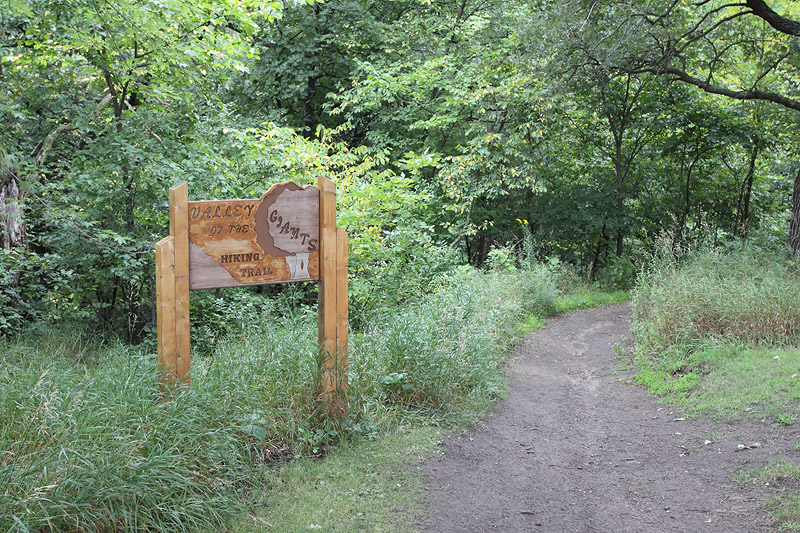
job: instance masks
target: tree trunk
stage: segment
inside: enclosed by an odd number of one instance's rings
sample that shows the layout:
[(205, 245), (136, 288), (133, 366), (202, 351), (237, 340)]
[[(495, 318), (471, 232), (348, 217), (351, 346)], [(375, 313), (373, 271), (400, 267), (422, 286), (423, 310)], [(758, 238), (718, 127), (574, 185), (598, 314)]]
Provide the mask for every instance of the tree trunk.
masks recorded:
[(22, 209), (22, 202), (24, 198), (24, 192), (19, 188), (20, 180), (12, 170), (0, 167), (0, 214), (0, 239), (2, 243), (2, 249), (7, 250), (18, 247), (27, 248), (25, 227)]
[(622, 136), (615, 136), (615, 159), (614, 164), (615, 168), (616, 180), (615, 195), (616, 193), (616, 217), (619, 222), (619, 226), (617, 229), (615, 253), (617, 257), (621, 257), (623, 253), (623, 249), (625, 232), (625, 226), (623, 212), (624, 204), (623, 189), (626, 173), (623, 169)]
[[(754, 143), (752, 154), (749, 162), (748, 173), (746, 177), (743, 198), (743, 206), (740, 230), (742, 239), (746, 239), (748, 234), (750, 215), (750, 205), (754, 180), (755, 166), (759, 149), (758, 143)], [(797, 183), (795, 183), (795, 188), (797, 187)]]
[(606, 223), (604, 222), (602, 229), (595, 248), (590, 269), (589, 278), (590, 280), (594, 280), (599, 269), (599, 263), (604, 243), (605, 245), (608, 239), (606, 233)]
[(473, 264), (476, 268), (480, 268), (483, 264), (486, 256), (486, 234), (481, 233), (478, 238), (477, 245), (474, 251), (474, 257)]
[(6, 167), (0, 160), (0, 240), (5, 251), (15, 247), (21, 247), (27, 249), (26, 231), (23, 202), (25, 198), (24, 188), (19, 188), (23, 181), (29, 184), (37, 181), (41, 178), (38, 169), (44, 166), (47, 156), (57, 138), (63, 133), (75, 129), (65, 124), (61, 124), (49, 133), (43, 140), (34, 161), (35, 170), (24, 179), (19, 176), (13, 169)]
[(788, 245), (792, 254), (796, 256), (800, 250), (800, 171), (799, 169), (794, 181), (791, 212)]

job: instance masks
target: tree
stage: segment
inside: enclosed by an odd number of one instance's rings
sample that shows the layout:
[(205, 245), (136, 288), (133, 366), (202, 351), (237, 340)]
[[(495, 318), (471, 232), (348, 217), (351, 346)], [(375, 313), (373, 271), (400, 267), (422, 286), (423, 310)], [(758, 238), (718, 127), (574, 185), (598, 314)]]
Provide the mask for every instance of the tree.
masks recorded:
[[(742, 101), (767, 101), (792, 111), (800, 111), (800, 96), (798, 92), (800, 53), (795, 37), (800, 35), (800, 24), (794, 19), (800, 16), (800, 8), (795, 4), (785, 4), (783, 14), (778, 13), (762, 0), (736, 2), (705, 0), (689, 4), (676, 0), (643, 2), (613, 2), (605, 6), (605, 15), (624, 16), (623, 21), (603, 37), (605, 47), (613, 57), (616, 70), (627, 73), (649, 73), (694, 86), (708, 93)], [(789, 247), (796, 255), (800, 250), (800, 196), (793, 194), (789, 235)], [(800, 191), (800, 171), (794, 181), (794, 191)], [(592, 45), (599, 45), (599, 39), (594, 39)]]
[(429, 213), (427, 222), (435, 226), (441, 237), (463, 244), (465, 254), (473, 264), (481, 264), (493, 239), (504, 240), (520, 228), (516, 218), (524, 218), (531, 192), (539, 187), (544, 175), (541, 162), (546, 117), (551, 106), (541, 91), (545, 86), (518, 30), (536, 19), (533, 3), (519, 1), (512, 6), (495, 0), (453, 0), (442, 2), (402, 2), (405, 8), (386, 20), (381, 42), (357, 62), (353, 80), (331, 97), (331, 113), (346, 118), (359, 138), (376, 147), (391, 147), (396, 155), (398, 170), (415, 174), (418, 185), (439, 200), (440, 208)]
[(29, 253), (49, 257), (49, 268), (61, 268), (75, 275), (73, 290), (50, 300), (98, 315), (104, 323), (125, 322), (129, 334), (136, 339), (149, 319), (152, 241), (162, 232), (164, 217), (153, 210), (167, 186), (176, 180), (172, 168), (188, 153), (181, 141), (201, 115), (209, 100), (249, 56), (247, 38), (257, 27), (257, 21), (273, 18), (282, 6), (279, 2), (188, 2), (183, 0), (138, 4), (116, 1), (79, 0), (67, 3), (48, 0), (17, 0), (0, 15), (0, 43), (3, 47), (0, 77), (0, 118), (11, 126), (0, 133), (3, 160), (0, 166), (0, 206), (4, 248), (30, 248)]

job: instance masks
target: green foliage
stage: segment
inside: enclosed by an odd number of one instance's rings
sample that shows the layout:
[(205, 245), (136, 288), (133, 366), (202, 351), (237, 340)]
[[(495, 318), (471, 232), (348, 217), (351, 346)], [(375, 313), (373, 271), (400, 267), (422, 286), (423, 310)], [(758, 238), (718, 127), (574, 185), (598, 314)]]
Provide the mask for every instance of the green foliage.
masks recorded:
[(613, 256), (607, 263), (597, 274), (597, 280), (603, 286), (616, 289), (626, 290), (633, 287), (637, 273), (637, 269), (629, 256)]
[(276, 309), (284, 309), (289, 314), (303, 314), (302, 302), (292, 301), (290, 290), (276, 297), (267, 291), (259, 292), (242, 288), (232, 289), (205, 291), (192, 293), (190, 313), (191, 319), (191, 335), (193, 352), (197, 354), (209, 355), (214, 353), (217, 343), (228, 336), (240, 335), (262, 321), (267, 317), (277, 313)]
[(315, 138), (307, 139), (294, 130), (269, 123), (246, 129), (223, 124), (210, 125), (194, 140), (203, 158), (195, 163), (190, 176), (190, 195), (200, 197), (257, 197), (273, 183), (290, 179), (302, 184), (315, 184), (319, 176), (325, 176), (335, 181), (337, 188), (337, 224), (349, 233), (349, 264), (351, 275), (351, 314), (357, 321), (379, 307), (418, 297), (426, 291), (431, 280), (452, 269), (458, 260), (456, 251), (439, 240), (434, 226), (425, 222), (426, 213), (435, 207), (431, 195), (418, 190), (415, 178), (387, 167), (390, 150), (378, 150), (364, 146), (352, 147), (342, 140), (351, 129), (345, 124), (334, 129), (317, 128)]
[(495, 247), (487, 253), (486, 264), (492, 270), (505, 271), (516, 270), (516, 262), (514, 258), (513, 250), (503, 247)]
[[(658, 233), (671, 225), (678, 246), (706, 228), (713, 239), (745, 234), (761, 244), (780, 245), (787, 221), (785, 199), (794, 175), (795, 127), (764, 105), (740, 106), (679, 85), (661, 84), (649, 74), (630, 74), (617, 69), (625, 51), (641, 53), (648, 35), (607, 32), (620, 13), (610, 6), (587, 18), (580, 8), (524, 1), (511, 8), (499, 0), (433, 3), (357, 0), (191, 3), (179, 0), (140, 7), (114, 1), (99, 6), (82, 0), (68, 5), (46, 0), (19, 0), (0, 15), (0, 117), (9, 127), (0, 132), (0, 184), (13, 175), (19, 180), (28, 247), (53, 270), (70, 273), (70, 305), (62, 305), (58, 317), (91, 321), (135, 342), (146, 341), (153, 328), (153, 243), (166, 233), (166, 189), (188, 179), (192, 199), (258, 196), (273, 183), (289, 179), (311, 184), (321, 175), (335, 179), (339, 192), (339, 221), (351, 235), (353, 307), (363, 317), (386, 302), (402, 302), (426, 291), (426, 281), (461, 262), (482, 265), (493, 248), (517, 241), (537, 251), (528, 257), (556, 257), (604, 285), (627, 289)], [(31, 318), (17, 309), (1, 312), (7, 330)], [(45, 279), (36, 294), (61, 293), (57, 280)], [(753, 66), (750, 53), (735, 58)], [(691, 19), (688, 10), (673, 31)]]
[(19, 331), (21, 324), (40, 321), (53, 321), (68, 316), (74, 316), (75, 299), (71, 285), (75, 275), (72, 270), (62, 268), (59, 259), (49, 254), (40, 255), (20, 249), (0, 250), (0, 310), (0, 336), (11, 335)]

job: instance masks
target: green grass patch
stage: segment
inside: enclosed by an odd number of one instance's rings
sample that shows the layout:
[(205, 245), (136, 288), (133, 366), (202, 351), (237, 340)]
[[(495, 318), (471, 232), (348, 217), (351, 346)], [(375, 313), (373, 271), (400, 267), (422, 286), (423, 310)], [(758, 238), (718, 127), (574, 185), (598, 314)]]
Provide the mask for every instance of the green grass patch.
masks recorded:
[(749, 412), (757, 416), (767, 416), (783, 424), (794, 424), (800, 408), (800, 350), (748, 349), (726, 346), (693, 354), (690, 363), (704, 373), (703, 366), (708, 365), (707, 373), (690, 396), (693, 409), (698, 412), (717, 412), (731, 414)]
[(779, 493), (775, 496), (768, 498), (766, 504), (772, 518), (775, 522), (779, 531), (800, 531), (800, 495), (790, 487), (797, 487), (800, 482), (800, 464), (782, 459), (771, 462), (759, 468), (750, 468), (741, 470), (733, 476), (733, 480), (741, 485), (754, 484), (767, 484), (779, 487)]
[(694, 416), (705, 413), (734, 418), (747, 414), (756, 417), (770, 417), (774, 421), (784, 424), (795, 424), (800, 406), (800, 349), (758, 349), (729, 345), (723, 345), (688, 353), (672, 349), (656, 359), (640, 359), (636, 380), (647, 387), (652, 393), (663, 397), (668, 402), (681, 405), (687, 414)]
[(409, 518), (417, 514), (423, 502), (423, 492), (419, 474), (409, 468), (409, 464), (418, 463), (434, 454), (440, 439), (440, 432), (434, 427), (419, 427), (413, 429), (401, 428), (371, 440), (362, 440), (344, 443), (321, 459), (309, 458), (291, 462), (276, 469), (267, 476), (269, 488), (254, 495), (254, 511), (242, 515), (229, 523), (229, 530), (238, 532), (277, 531), (293, 532), (318, 530), (343, 532), (370, 531), (414, 531)]
[(630, 300), (630, 292), (621, 290), (613, 291), (606, 291), (588, 287), (572, 289), (570, 292), (559, 297), (556, 303), (556, 312), (563, 313), (581, 309), (585, 309), (608, 305), (619, 304)]
[(546, 320), (538, 316), (534, 315), (529, 315), (524, 321), (520, 322), (517, 329), (518, 333), (523, 336), (542, 328), (546, 325)]
[(782, 459), (778, 459), (758, 468), (749, 468), (741, 470), (734, 475), (733, 480), (739, 484), (756, 483), (767, 483), (774, 484), (790, 482), (800, 482), (800, 464), (795, 463)]
[(692, 349), (709, 341), (749, 345), (800, 346), (800, 272), (797, 263), (748, 248), (739, 248), (735, 250), (705, 250), (675, 260), (668, 252), (654, 262), (650, 269), (639, 277), (639, 284), (634, 292), (635, 312), (635, 330), (639, 351), (655, 357), (675, 345)]
[(797, 264), (764, 254), (755, 249), (738, 247), (734, 250), (704, 250), (677, 259), (668, 252), (655, 260), (649, 271), (640, 276), (640, 284), (634, 292), (636, 352), (639, 369), (637, 380), (652, 392), (684, 407), (691, 415), (710, 412), (733, 418), (748, 413), (758, 416), (768, 416), (783, 424), (795, 423), (800, 399), (800, 288)]
[(779, 532), (795, 532), (800, 531), (800, 493), (786, 493), (767, 499), (766, 504), (771, 516), (776, 523)]

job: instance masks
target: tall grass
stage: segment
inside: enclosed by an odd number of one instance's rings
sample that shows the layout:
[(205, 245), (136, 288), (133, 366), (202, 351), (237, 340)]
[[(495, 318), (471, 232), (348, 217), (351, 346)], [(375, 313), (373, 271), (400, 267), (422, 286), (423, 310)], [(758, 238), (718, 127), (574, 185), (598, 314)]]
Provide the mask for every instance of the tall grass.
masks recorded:
[(639, 284), (634, 292), (635, 310), (635, 331), (640, 349), (655, 355), (675, 345), (693, 346), (716, 341), (761, 345), (798, 345), (800, 341), (800, 270), (797, 263), (778, 257), (769, 255), (749, 247), (738, 247), (734, 249), (707, 249), (675, 259), (670, 253), (664, 254), (653, 263), (650, 269), (639, 277)]
[(636, 335), (639, 360), (638, 381), (670, 402), (681, 404), (688, 414), (708, 412), (734, 419), (747, 412), (754, 416), (769, 417), (781, 423), (791, 423), (796, 419), (797, 399), (800, 395), (795, 377), (800, 355), (800, 276), (797, 263), (739, 245), (723, 249), (707, 248), (676, 258), (670, 253), (662, 254), (640, 278), (640, 284), (634, 292), (635, 312), (634, 331)]
[[(210, 526), (239, 505), (233, 496), (239, 483), (252, 481), (235, 418), (242, 400), (225, 394), (221, 383), (200, 382), (198, 387), (187, 393), (176, 393), (169, 400), (160, 400), (153, 356), (121, 346), (101, 348), (93, 362), (80, 362), (68, 340), (53, 351), (43, 351), (41, 346), (4, 346), (0, 358), (0, 484), (0, 531), (92, 531), (149, 529), (177, 531)], [(62, 336), (56, 332), (44, 345)]]
[(504, 390), (502, 364), (509, 345), (515, 338), (518, 323), (528, 314), (544, 315), (554, 310), (556, 300), (555, 271), (544, 265), (520, 272), (513, 270), (483, 274), (470, 269), (461, 269), (449, 279), (445, 289), (415, 304), (402, 309), (388, 310), (354, 339), (352, 371), (361, 408), (398, 409), (405, 415), (420, 414), (442, 422), (453, 418), (474, 416), (490, 401), (498, 397)]
[(117, 344), (104, 345), (73, 331), (42, 328), (24, 338), (0, 340), (0, 531), (163, 531), (212, 530), (243, 508), (247, 492), (262, 479), (264, 463), (319, 452), (342, 437), (367, 435), (402, 421), (446, 422), (470, 416), (503, 391), (502, 364), (505, 351), (515, 337), (515, 326), (526, 313), (551, 309), (555, 305), (554, 270), (543, 266), (527, 270), (481, 273), (464, 268), (446, 279), (436, 293), (406, 306), (377, 312), (363, 331), (353, 332), (350, 350), (350, 418), (334, 423), (321, 418), (314, 394), (316, 386), (316, 313), (309, 310), (278, 318), (267, 309), (234, 319), (245, 325), (237, 333), (218, 343), (212, 357), (194, 357), (191, 389), (159, 393), (155, 355), (144, 349)]

